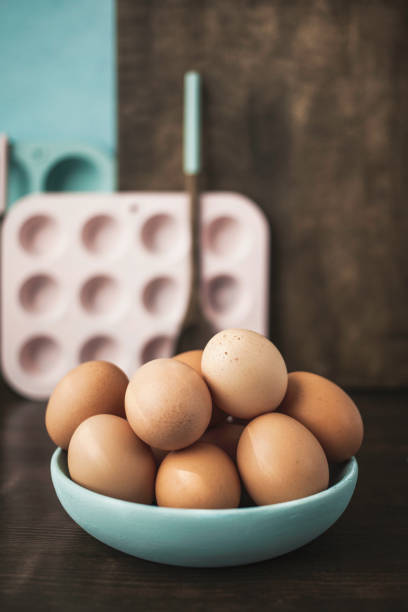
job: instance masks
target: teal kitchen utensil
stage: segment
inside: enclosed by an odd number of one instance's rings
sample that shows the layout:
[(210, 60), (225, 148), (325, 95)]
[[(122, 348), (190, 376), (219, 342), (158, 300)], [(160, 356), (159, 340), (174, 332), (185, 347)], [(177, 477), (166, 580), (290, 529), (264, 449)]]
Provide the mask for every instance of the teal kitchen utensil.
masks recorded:
[(51, 476), (54, 487), (61, 504), (72, 519), (87, 532), (107, 545), (124, 552), (147, 560), (174, 565), (197, 567), (215, 567), (248, 564), (276, 557), (298, 548), (316, 538), (325, 531), (342, 515), (351, 498), (357, 481), (358, 469), (356, 458), (352, 458), (342, 466), (333, 483), (327, 490), (309, 497), (273, 505), (225, 510), (198, 510), (165, 508), (128, 502), (101, 495), (88, 490), (73, 482), (69, 477), (65, 452), (58, 448), (51, 458)]
[(185, 73), (184, 82), (184, 151), (183, 169), (185, 177), (185, 183), (189, 201), (189, 221), (192, 245), (191, 252), (191, 271), (188, 300), (185, 315), (181, 325), (174, 350), (175, 354), (205, 346), (214, 333), (214, 328), (204, 312), (200, 291), (201, 285), (201, 234), (200, 229), (201, 223), (200, 202), (199, 175), (201, 168), (201, 78), (197, 72), (192, 71)]

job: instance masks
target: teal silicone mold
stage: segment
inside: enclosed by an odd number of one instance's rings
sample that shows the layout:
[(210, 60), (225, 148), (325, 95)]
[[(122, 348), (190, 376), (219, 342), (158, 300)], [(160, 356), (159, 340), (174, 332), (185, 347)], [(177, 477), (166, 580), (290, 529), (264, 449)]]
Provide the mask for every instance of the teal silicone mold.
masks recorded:
[(114, 190), (116, 186), (115, 160), (113, 156), (83, 144), (63, 144), (45, 143), (41, 144), (27, 143), (15, 143), (10, 150), (8, 173), (8, 207), (17, 200), (29, 193), (35, 192), (110, 191)]

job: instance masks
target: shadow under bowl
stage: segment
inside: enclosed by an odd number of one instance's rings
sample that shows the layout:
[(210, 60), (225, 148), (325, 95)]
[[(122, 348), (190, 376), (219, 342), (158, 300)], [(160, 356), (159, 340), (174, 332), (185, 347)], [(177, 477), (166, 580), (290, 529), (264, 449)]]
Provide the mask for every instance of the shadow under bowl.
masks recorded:
[(288, 502), (264, 506), (232, 509), (211, 510), (166, 508), (129, 502), (105, 496), (86, 489), (71, 480), (68, 473), (66, 453), (58, 448), (51, 458), (51, 474), (54, 487), (61, 504), (72, 519), (87, 532), (104, 543), (118, 550), (143, 559), (172, 565), (198, 567), (215, 567), (241, 565), (273, 558), (298, 548), (316, 538), (330, 527), (342, 514), (350, 501), (357, 481), (358, 465), (354, 456), (336, 471), (335, 481), (327, 490), (308, 497)]

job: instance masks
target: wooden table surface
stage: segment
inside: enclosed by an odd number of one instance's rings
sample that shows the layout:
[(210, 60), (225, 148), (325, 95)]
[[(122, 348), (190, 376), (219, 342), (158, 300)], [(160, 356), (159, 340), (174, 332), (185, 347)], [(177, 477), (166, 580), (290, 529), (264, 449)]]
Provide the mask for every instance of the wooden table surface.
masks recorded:
[(358, 457), (360, 473), (356, 491), (349, 507), (341, 518), (330, 530), (308, 545), (283, 557), (249, 566), (220, 569), (196, 569), (171, 567), (143, 561), (112, 550), (85, 533), (65, 514), (54, 493), (49, 475), (49, 462), (53, 447), (46, 434), (43, 423), (44, 406), (18, 398), (1, 384), (1, 503), (0, 606), (2, 610), (107, 610), (179, 610), (194, 611), (274, 609), (279, 610), (370, 611), (407, 609), (408, 548), (407, 543), (408, 391), (363, 391), (351, 393), (362, 412), (366, 428), (365, 444)]

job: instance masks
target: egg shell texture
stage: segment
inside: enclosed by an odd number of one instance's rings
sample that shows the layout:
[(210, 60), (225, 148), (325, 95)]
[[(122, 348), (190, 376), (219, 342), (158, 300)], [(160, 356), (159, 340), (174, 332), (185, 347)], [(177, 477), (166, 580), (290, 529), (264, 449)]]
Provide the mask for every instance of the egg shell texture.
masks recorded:
[(129, 382), (125, 397), (125, 410), (130, 425), (137, 435), (149, 445), (162, 450), (176, 450), (190, 445), (200, 438), (206, 429), (210, 421), (212, 404), (209, 390), (203, 379), (194, 369), (174, 359), (156, 359), (145, 364), (139, 368)]
[(162, 462), (156, 478), (156, 497), (158, 505), (179, 508), (200, 508), (204, 509), (235, 508), (239, 505), (241, 490), (240, 482), (237, 470), (231, 458), (222, 450), (216, 446), (208, 443), (198, 442), (188, 448), (168, 454)]
[(232, 416), (245, 419), (251, 419), (263, 413), (275, 410), (282, 400), (285, 394), (287, 386), (287, 369), (281, 354), (272, 342), (260, 334), (249, 330), (229, 329), (218, 333), (209, 341), (204, 350), (202, 360), (202, 369), (204, 377), (209, 386), (215, 402), (223, 411)]
[(362, 443), (364, 432), (362, 419), (359, 411), (352, 399), (337, 385), (329, 380), (316, 374), (305, 372), (291, 372), (288, 378), (288, 389), (279, 411), (296, 419), (309, 429), (317, 438), (325, 451), (328, 460), (334, 462), (341, 462), (347, 460), (358, 451)]
[(203, 350), (196, 349), (198, 350), (192, 350), (184, 352), (174, 356), (173, 358), (195, 369), (198, 374), (202, 375), (201, 368), (201, 362)]
[(125, 394), (128, 383), (128, 379), (124, 372), (115, 365), (104, 361), (90, 361), (81, 364), (70, 371), (59, 381), (49, 399), (46, 411), (45, 423), (49, 435), (55, 444), (66, 450), (72, 435), (81, 422), (93, 415), (100, 414), (114, 414), (120, 416), (125, 416), (124, 403)]
[(91, 490), (108, 496), (139, 503), (151, 504), (153, 500), (156, 465), (150, 448), (136, 436), (125, 419), (117, 416), (104, 414), (91, 417), (81, 423), (72, 436), (68, 450), (68, 466), (71, 478), (79, 484)]
[(246, 426), (239, 440), (237, 452), (237, 462), (240, 474), (247, 491), (256, 504), (263, 505), (293, 500), (311, 495), (327, 488), (329, 480), (329, 469), (327, 459), (321, 446), (312, 433), (296, 420), (279, 413), (272, 413), (257, 417)]
[[(203, 350), (191, 350), (179, 354), (173, 357), (177, 360), (188, 365), (197, 371), (197, 373), (202, 377), (202, 370), (201, 365)], [(226, 420), (227, 416), (225, 412), (224, 412), (213, 403), (212, 408), (212, 414), (210, 422), (209, 427), (212, 427)]]

